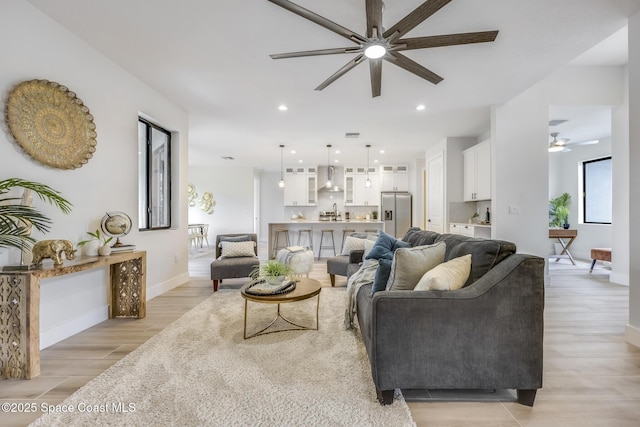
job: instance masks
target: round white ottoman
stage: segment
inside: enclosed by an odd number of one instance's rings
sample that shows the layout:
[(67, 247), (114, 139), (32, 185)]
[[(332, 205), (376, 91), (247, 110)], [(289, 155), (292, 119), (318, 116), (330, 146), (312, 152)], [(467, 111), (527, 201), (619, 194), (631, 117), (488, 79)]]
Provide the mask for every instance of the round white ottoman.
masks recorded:
[(312, 267), (314, 260), (314, 256), (312, 251), (303, 247), (288, 247), (280, 250), (276, 257), (277, 260), (283, 262), (291, 267), (296, 274), (300, 275), (304, 274), (308, 275)]

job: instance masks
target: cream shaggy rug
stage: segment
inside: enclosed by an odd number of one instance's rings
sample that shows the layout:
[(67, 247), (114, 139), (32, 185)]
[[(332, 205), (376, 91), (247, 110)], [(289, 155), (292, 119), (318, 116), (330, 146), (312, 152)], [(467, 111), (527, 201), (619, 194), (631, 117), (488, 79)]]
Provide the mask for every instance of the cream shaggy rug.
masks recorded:
[[(36, 420), (32, 426), (339, 426), (415, 426), (408, 407), (398, 390), (393, 405), (382, 406), (377, 402), (366, 352), (358, 333), (344, 330), (343, 321), (346, 294), (344, 289), (323, 288), (320, 297), (320, 323), (318, 331), (292, 331), (275, 333), (243, 340), (244, 301), (237, 290), (220, 290), (61, 403), (73, 409), (73, 413), (49, 413)], [(281, 311), (286, 317), (306, 325), (313, 325), (315, 321), (315, 298), (282, 306)], [(248, 309), (248, 334), (261, 329), (276, 315), (276, 305), (250, 303)]]

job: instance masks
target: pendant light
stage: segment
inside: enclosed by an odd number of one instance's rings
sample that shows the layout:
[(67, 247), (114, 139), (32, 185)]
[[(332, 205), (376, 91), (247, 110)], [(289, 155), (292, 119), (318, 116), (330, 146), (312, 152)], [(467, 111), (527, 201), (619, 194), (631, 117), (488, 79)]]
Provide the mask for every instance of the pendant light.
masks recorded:
[(366, 145), (367, 151), (367, 160), (366, 173), (365, 188), (370, 188), (372, 187), (372, 183), (369, 177), (369, 154), (371, 145), (369, 144)]
[(278, 185), (280, 188), (284, 188), (285, 186), (284, 174), (283, 157), (283, 153), (284, 145), (281, 144), (280, 146), (281, 152), (281, 177)]
[[(333, 183), (331, 179), (332, 175), (329, 171), (327, 180), (324, 188), (330, 189), (333, 187)], [(331, 166), (332, 168), (330, 154), (332, 145), (328, 143), (327, 147), (328, 151), (328, 169), (330, 170)]]

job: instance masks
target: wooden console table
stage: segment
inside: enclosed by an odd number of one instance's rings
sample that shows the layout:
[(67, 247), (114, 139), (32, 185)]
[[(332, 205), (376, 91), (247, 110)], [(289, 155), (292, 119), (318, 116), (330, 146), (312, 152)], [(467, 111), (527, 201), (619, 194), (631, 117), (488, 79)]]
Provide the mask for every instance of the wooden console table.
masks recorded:
[(118, 253), (102, 257), (81, 257), (57, 267), (50, 264), (37, 270), (0, 272), (0, 378), (32, 379), (40, 374), (40, 284), (41, 279), (56, 277), (92, 269), (107, 267), (108, 293), (107, 297), (109, 317), (145, 318), (146, 312), (146, 251), (134, 251)]
[[(555, 255), (550, 255), (550, 258), (556, 258), (556, 262), (558, 262), (560, 258), (568, 258), (574, 266), (576, 264), (569, 250), (569, 248), (576, 238), (577, 236), (577, 229), (553, 229), (549, 228), (549, 238), (556, 238), (559, 242), (563, 248), (561, 254)], [(562, 240), (566, 238), (570, 240), (566, 243)]]

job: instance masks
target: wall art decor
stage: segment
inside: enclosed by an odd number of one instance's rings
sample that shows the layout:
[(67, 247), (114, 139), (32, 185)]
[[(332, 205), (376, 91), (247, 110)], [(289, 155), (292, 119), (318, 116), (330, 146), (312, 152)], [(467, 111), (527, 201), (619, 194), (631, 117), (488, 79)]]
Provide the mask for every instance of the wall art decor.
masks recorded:
[(199, 203), (201, 210), (211, 215), (214, 211), (213, 207), (216, 203), (211, 192), (204, 192), (201, 198), (199, 199)]
[(188, 184), (188, 191), (187, 195), (188, 203), (190, 207), (195, 207), (196, 205), (196, 200), (198, 196), (198, 194), (194, 185), (192, 184)]
[(59, 169), (72, 169), (79, 168), (86, 164), (96, 150), (96, 128), (89, 110), (77, 96), (65, 86), (46, 80), (29, 80), (16, 85), (9, 94), (7, 102), (6, 115), (9, 130), (16, 141), (28, 155), (42, 164)]

